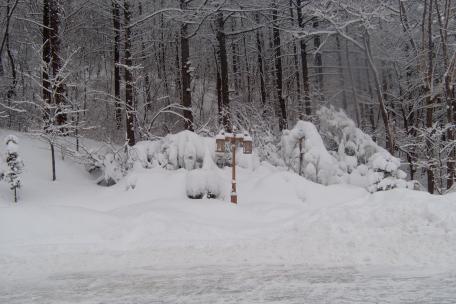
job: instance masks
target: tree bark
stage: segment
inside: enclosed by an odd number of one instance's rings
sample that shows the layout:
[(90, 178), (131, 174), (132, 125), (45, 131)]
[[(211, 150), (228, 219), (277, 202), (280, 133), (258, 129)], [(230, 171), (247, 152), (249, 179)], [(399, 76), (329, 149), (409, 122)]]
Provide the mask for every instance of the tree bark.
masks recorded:
[(279, 130), (281, 131), (287, 128), (287, 115), (285, 101), (283, 95), (283, 77), (282, 66), (281, 43), (280, 32), (277, 24), (278, 16), (277, 3), (274, 1), (272, 15), (273, 13), (273, 36), (274, 54), (275, 64), (277, 100), (277, 104), (279, 123)]
[[(299, 60), (298, 56), (297, 43), (296, 39), (294, 39), (293, 44), (293, 48), (294, 70), (294, 75), (296, 83), (296, 98), (298, 102), (298, 117), (300, 120), (300, 116), (302, 112), (303, 106), (302, 101), (303, 103), (303, 100), (301, 90), (301, 82), (299, 70)], [(290, 14), (292, 21), (293, 26), (295, 24), (295, 20), (293, 6), (293, 0), (290, 0)]]
[[(183, 115), (185, 119), (185, 129), (193, 131), (193, 114), (192, 109), (191, 82), (191, 73), (190, 50), (190, 46), (188, 34), (188, 24), (183, 21), (181, 25), (181, 31), (180, 35), (181, 39), (181, 70), (182, 92), (182, 104), (186, 109), (183, 110)], [(181, 0), (180, 5), (181, 9), (184, 10), (186, 9), (186, 0)]]
[(134, 146), (136, 142), (135, 137), (134, 126), (134, 122), (135, 110), (133, 98), (133, 76), (131, 71), (132, 65), (131, 42), (131, 31), (129, 27), (131, 19), (131, 15), (129, 3), (127, 0), (124, 0), (124, 15), (125, 37), (125, 93), (126, 115), (126, 129), (127, 141), (129, 146)]
[(342, 106), (345, 111), (347, 111), (348, 106), (347, 101), (347, 97), (345, 80), (344, 73), (344, 68), (342, 60), (342, 52), (339, 35), (337, 34), (335, 38), (336, 40), (337, 56), (337, 60), (339, 68), (338, 67), (339, 75), (339, 83), (342, 89)]
[[(315, 64), (316, 68), (315, 70), (316, 74), (317, 86), (319, 91), (318, 93), (320, 100), (324, 100), (323, 89), (323, 68), (322, 55), (320, 50), (319, 49), (321, 45), (320, 35), (314, 35), (314, 39), (313, 39), (315, 51), (316, 51), (315, 56)], [(319, 26), (319, 21), (316, 19), (314, 19), (313, 26), (314, 29), (317, 29)]]
[(61, 0), (50, 0), (49, 4), (50, 14), (50, 27), (51, 29), (50, 34), (51, 56), (51, 65), (52, 69), (54, 86), (53, 87), (54, 102), (56, 107), (56, 112), (55, 123), (60, 126), (64, 125), (67, 120), (67, 115), (63, 109), (65, 101), (65, 90), (61, 73), (62, 64), (61, 55), (61, 38), (59, 33), (60, 27)]
[[(433, 8), (433, 2), (434, 1), (430, 0), (428, 8), (427, 40), (427, 69), (425, 77), (425, 88), (426, 96), (425, 100), (426, 104), (426, 126), (427, 130), (426, 133), (430, 130), (430, 134), (426, 134), (426, 140), (425, 140), (428, 157), (429, 164), (427, 169), (428, 191), (430, 193), (434, 193), (435, 189), (435, 178), (434, 171), (435, 167), (433, 158), (434, 156), (433, 149), (433, 145), (431, 137), (433, 132), (433, 112), (434, 102), (432, 97), (433, 75), (433, 40), (432, 36)], [(425, 1), (425, 7), (427, 1)]]
[(51, 61), (50, 50), (50, 28), (49, 5), (51, 0), (43, 0), (43, 20), (42, 35), (43, 39), (42, 56), (43, 63), (42, 72), (42, 95), (43, 101), (45, 105), (45, 110), (43, 114), (44, 115), (44, 119), (47, 123), (45, 124), (51, 123), (49, 122), (50, 116), (50, 112), (49, 107), (51, 103), (51, 85), (49, 77), (50, 61)]
[[(301, 38), (300, 43), (301, 62), (301, 66), (303, 82), (303, 89), (304, 101), (305, 115), (309, 118), (312, 114), (312, 107), (310, 97), (308, 69), (307, 52), (306, 48), (307, 48), (304, 38)], [(298, 24), (300, 28), (304, 28), (304, 20), (302, 10), (303, 5), (302, 0), (296, 0), (297, 8), (297, 12)], [(300, 119), (304, 119), (304, 111), (300, 111)]]
[(355, 85), (355, 83), (353, 73), (351, 66), (349, 50), (348, 44), (348, 40), (346, 40), (345, 47), (346, 60), (348, 73), (349, 75), (352, 94), (353, 101), (354, 105), (356, 121), (359, 128), (360, 127), (361, 129), (361, 120), (359, 106)]
[(373, 60), (372, 55), (370, 43), (369, 33), (366, 31), (364, 34), (364, 48), (369, 65), (373, 73), (376, 90), (376, 94), (380, 109), (381, 114), (385, 129), (386, 137), (386, 146), (388, 151), (393, 155), (395, 154), (395, 150), (394, 135), (391, 128), (388, 112), (383, 98), (383, 94), (381, 84), (379, 78), (378, 72)]
[(228, 132), (232, 132), (231, 116), (228, 81), (228, 65), (226, 45), (226, 36), (224, 30), (225, 22), (223, 12), (219, 12), (217, 15), (217, 30), (218, 52), (219, 61), (220, 67), (220, 78), (221, 82), (220, 86), (221, 98), (223, 107), (222, 114), (222, 120), (224, 129)]
[(120, 100), (121, 100), (120, 93), (120, 36), (121, 28), (120, 11), (120, 7), (117, 0), (112, 0), (112, 14), (113, 18), (114, 38), (114, 86), (115, 108), (115, 116), (116, 126), (118, 130), (121, 128), (122, 118), (122, 112)]
[[(257, 30), (256, 35), (257, 58), (257, 62), (259, 70), (260, 82), (260, 91), (261, 99), (263, 106), (263, 108), (266, 104), (266, 92), (264, 74), (263, 52), (263, 38), (261, 34), (260, 30)], [(256, 14), (255, 17), (257, 23), (259, 23), (260, 22), (260, 18), (259, 14)]]

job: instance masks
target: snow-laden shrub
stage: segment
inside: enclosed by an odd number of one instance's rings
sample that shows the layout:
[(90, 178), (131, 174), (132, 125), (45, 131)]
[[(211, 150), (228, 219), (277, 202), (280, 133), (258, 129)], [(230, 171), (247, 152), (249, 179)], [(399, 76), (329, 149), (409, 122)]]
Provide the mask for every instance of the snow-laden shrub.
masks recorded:
[(200, 199), (204, 197), (211, 198), (217, 198), (221, 197), (223, 192), (222, 189), (221, 179), (217, 172), (219, 170), (215, 164), (210, 154), (209, 150), (206, 150), (202, 168), (197, 169), (187, 172), (186, 181), (186, 193), (189, 198)]
[[(209, 151), (214, 151), (215, 147), (215, 139), (210, 137), (203, 137), (191, 131), (183, 131), (176, 134), (169, 134), (161, 140), (160, 148), (157, 157), (159, 163), (162, 167), (173, 170), (183, 168), (190, 170), (201, 167), (205, 156), (206, 149), (209, 148)], [(214, 152), (210, 152), (212, 159)]]
[(10, 135), (5, 138), (6, 151), (5, 160), (6, 164), (5, 164), (4, 168), (0, 174), (1, 178), (0, 179), (4, 178), (9, 185), (11, 190), (14, 192), (14, 202), (17, 202), (17, 191), (21, 186), (21, 182), (20, 175), (22, 172), (24, 167), (24, 163), (19, 155), (19, 147), (18, 145), (19, 141), (17, 137), (13, 135)]
[(128, 159), (128, 153), (125, 153), (125, 147), (117, 150), (109, 146), (103, 146), (96, 150), (86, 150), (77, 157), (85, 166), (88, 172), (95, 176), (96, 176), (96, 184), (103, 186), (111, 186), (116, 184), (125, 176), (128, 169), (132, 166), (132, 162)]
[(131, 161), (140, 163), (143, 168), (152, 168), (158, 166), (157, 156), (160, 150), (161, 146), (161, 141), (156, 140), (154, 141), (141, 141), (131, 148), (129, 153)]
[(320, 132), (328, 148), (336, 159), (339, 167), (342, 171), (341, 182), (347, 183), (364, 187), (372, 192), (397, 188), (413, 187), (413, 183), (406, 182), (406, 173), (400, 169), (400, 159), (393, 156), (386, 150), (373, 141), (371, 137), (358, 128), (354, 122), (341, 110), (336, 110), (332, 107), (323, 107), (317, 112), (320, 122)]
[(327, 150), (316, 128), (311, 122), (303, 121), (298, 121), (295, 127), (291, 130), (284, 130), (281, 140), (281, 153), (285, 164), (299, 174), (313, 181), (326, 185), (338, 182), (338, 165), (336, 160)]
[(333, 108), (322, 107), (317, 113), (320, 121), (320, 133), (312, 123), (300, 120), (293, 129), (283, 131), (281, 142), (281, 153), (285, 164), (299, 174), (311, 180), (322, 184), (345, 183), (363, 187), (372, 192), (397, 188), (413, 188), (414, 183), (406, 181), (406, 173), (400, 169), (401, 164), (399, 159), (393, 156), (386, 150), (373, 141), (371, 137), (360, 130), (350, 118), (342, 111), (337, 111)]
[[(215, 138), (202, 136), (188, 130), (174, 134), (170, 134), (159, 140), (153, 141), (146, 141), (138, 142), (135, 146), (131, 148), (129, 153), (131, 161), (140, 163), (145, 168), (150, 168), (158, 166), (171, 170), (176, 170), (182, 168), (189, 170), (199, 169), (203, 166), (204, 158), (208, 155), (214, 162), (216, 157), (215, 150), (216, 149)], [(237, 150), (237, 165), (247, 169), (256, 169), (259, 165), (259, 160), (255, 153), (248, 155), (243, 155), (242, 148)]]

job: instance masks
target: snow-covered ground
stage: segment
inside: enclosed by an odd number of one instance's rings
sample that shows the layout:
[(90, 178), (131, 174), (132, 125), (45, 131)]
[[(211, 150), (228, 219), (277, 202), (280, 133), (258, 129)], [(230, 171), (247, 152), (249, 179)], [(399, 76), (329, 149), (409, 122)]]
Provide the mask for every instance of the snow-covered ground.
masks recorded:
[[(133, 176), (110, 188), (98, 187), (84, 169), (68, 160), (57, 162), (57, 182), (50, 182), (50, 154), (45, 144), (19, 134), (21, 154), (26, 166), (18, 205), (11, 204), (12, 197), (6, 183), (0, 183), (0, 303), (231, 303), (246, 302), (303, 303), (303, 299), (317, 303), (378, 302), (379, 298), (391, 302), (452, 303), (456, 297), (456, 194), (437, 196), (409, 190), (396, 190), (371, 194), (363, 189), (344, 185), (322, 186), (306, 180), (294, 174), (264, 164), (254, 171), (239, 169), (238, 190), (239, 202), (236, 206), (221, 200), (191, 200), (186, 198), (187, 170), (169, 171), (161, 169), (137, 169)], [(229, 188), (230, 169), (225, 169), (220, 177)], [(126, 190), (129, 179), (136, 179), (136, 189)], [(8, 134), (0, 131), (0, 139)]]

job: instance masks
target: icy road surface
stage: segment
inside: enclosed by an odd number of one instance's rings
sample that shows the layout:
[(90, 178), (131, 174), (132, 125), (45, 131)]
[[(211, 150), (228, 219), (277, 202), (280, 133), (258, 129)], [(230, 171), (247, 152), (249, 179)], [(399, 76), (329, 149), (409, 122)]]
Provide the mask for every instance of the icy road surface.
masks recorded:
[(444, 272), (437, 274), (424, 274), (418, 270), (411, 271), (357, 270), (352, 268), (315, 269), (304, 266), (218, 266), (175, 269), (142, 268), (126, 273), (99, 272), (71, 273), (55, 275), (38, 282), (19, 281), (0, 284), (0, 303), (16, 304), (41, 303), (83, 303), (116, 304), (187, 303), (340, 303), (432, 303), (440, 304), (456, 303), (456, 272)]

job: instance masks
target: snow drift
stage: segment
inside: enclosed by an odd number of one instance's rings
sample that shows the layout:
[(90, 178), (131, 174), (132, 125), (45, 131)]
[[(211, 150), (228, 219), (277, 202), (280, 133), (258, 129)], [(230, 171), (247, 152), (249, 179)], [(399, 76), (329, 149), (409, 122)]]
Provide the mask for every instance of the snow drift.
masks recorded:
[[(159, 167), (148, 169), (136, 166), (131, 173), (135, 175), (135, 189), (126, 187), (128, 180), (124, 179), (112, 187), (99, 187), (90, 180), (84, 170), (68, 161), (58, 160), (59, 180), (53, 184), (50, 180), (47, 146), (19, 134), (22, 145), (22, 156), (28, 163), (22, 179), (24, 185), (21, 202), (15, 205), (10, 202), (10, 191), (7, 184), (0, 185), (0, 281), (36, 278), (66, 272), (115, 270), (120, 271), (134, 267), (157, 266), (228, 264), (304, 264), (312, 266), (370, 266), (456, 267), (456, 193), (438, 197), (421, 192), (399, 189), (371, 194), (362, 188), (345, 185), (324, 186), (305, 179), (294, 173), (263, 164), (254, 170), (239, 168), (238, 191), (239, 203), (236, 207), (224, 199), (210, 199), (192, 200), (187, 198), (188, 171), (184, 169), (169, 170)], [(230, 188), (230, 173), (229, 168), (213, 171), (203, 165), (202, 170), (217, 172), (217, 176), (203, 178), (203, 186), (208, 187), (208, 182), (217, 181), (217, 186)]]

